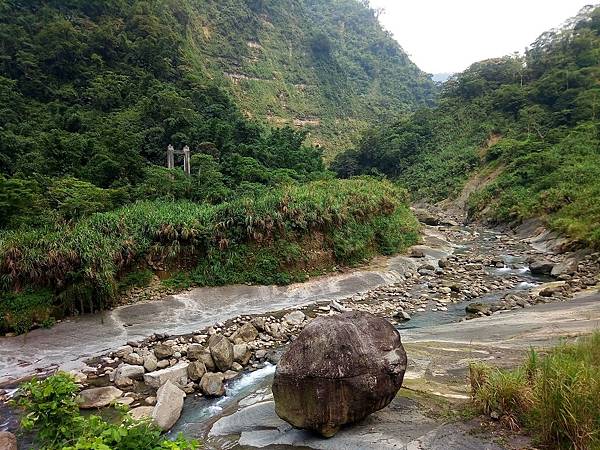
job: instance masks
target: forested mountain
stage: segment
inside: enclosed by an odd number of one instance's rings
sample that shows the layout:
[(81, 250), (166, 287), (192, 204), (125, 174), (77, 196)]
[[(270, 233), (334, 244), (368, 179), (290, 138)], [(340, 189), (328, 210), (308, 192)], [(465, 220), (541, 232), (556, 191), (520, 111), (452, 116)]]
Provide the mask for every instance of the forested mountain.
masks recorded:
[(218, 77), (223, 71), (233, 83), (233, 89), (245, 114), (250, 117), (267, 118), (270, 123), (278, 125), (285, 123), (303, 127), (312, 132), (309, 141), (324, 145), (326, 156), (336, 153), (372, 121), (387, 115), (410, 110), (415, 106), (429, 104), (433, 97), (433, 84), (429, 77), (415, 66), (391, 35), (382, 29), (373, 10), (369, 9), (367, 0), (193, 0), (187, 10), (192, 38), (189, 42), (204, 58), (200, 63), (207, 72)]
[[(0, 4), (1, 83), (3, 106), (0, 155), (2, 172), (11, 174), (17, 171), (72, 174), (108, 186), (113, 180), (103, 174), (134, 169), (144, 161), (161, 162), (166, 144), (198, 146), (211, 141), (220, 149), (254, 138), (242, 116), (278, 126), (286, 124), (311, 131), (310, 142), (322, 144), (330, 153), (383, 113), (404, 111), (431, 101), (433, 82), (411, 62), (392, 38), (381, 29), (373, 12), (357, 0), (314, 1), (310, 0), (133, 0), (83, 1), (69, 0), (29, 1), (3, 0)], [(233, 93), (234, 103), (224, 92)]]
[[(382, 29), (367, 4), (353, 0), (26, 0), (0, 0), (0, 330), (26, 330), (66, 314), (88, 312), (110, 305), (124, 288), (153, 279), (154, 271), (171, 272), (180, 284), (287, 283), (342, 265), (358, 264), (376, 253), (394, 253), (416, 239), (416, 224), (407, 208), (406, 192), (375, 181), (337, 182), (325, 168), (322, 148), (311, 143), (349, 142), (353, 134), (385, 112), (406, 111), (430, 101), (433, 84)], [(191, 147), (191, 176), (165, 166), (167, 145)], [(310, 127), (313, 141), (306, 139)]]
[(388, 175), (408, 187), (415, 198), (436, 201), (456, 197), (472, 175), (487, 182), (470, 186), (476, 190), (469, 198), (469, 213), (472, 218), (481, 217), (497, 222), (512, 222), (539, 216), (545, 218), (550, 226), (590, 244), (600, 245), (600, 141), (600, 7), (587, 7), (561, 28), (542, 34), (523, 57), (516, 55), (476, 63), (444, 84), (438, 106), (432, 109), (422, 109), (401, 118), (393, 125), (375, 128), (365, 134), (359, 147), (338, 156), (332, 167), (342, 176), (369, 173)]

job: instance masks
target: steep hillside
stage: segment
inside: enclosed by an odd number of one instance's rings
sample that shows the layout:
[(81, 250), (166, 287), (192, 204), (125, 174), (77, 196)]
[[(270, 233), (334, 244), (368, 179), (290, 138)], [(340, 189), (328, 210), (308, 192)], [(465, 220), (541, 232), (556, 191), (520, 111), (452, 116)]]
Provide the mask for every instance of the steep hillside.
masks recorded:
[(267, 118), (269, 122), (278, 125), (285, 123), (305, 128), (311, 132), (311, 142), (322, 144), (328, 154), (335, 153), (339, 147), (345, 145), (371, 121), (390, 113), (409, 110), (416, 105), (428, 104), (432, 97), (432, 81), (416, 67), (389, 34), (382, 29), (373, 12), (362, 2), (355, 0), (249, 0), (242, 2), (235, 0), (194, 0), (189, 7), (191, 36), (190, 43), (205, 58), (202, 63), (208, 72), (216, 76), (224, 73), (231, 82), (244, 111), (250, 117)]
[(476, 63), (444, 84), (439, 106), (433, 109), (423, 109), (388, 126), (372, 130), (365, 135), (359, 149), (340, 155), (332, 165), (340, 175), (347, 176), (359, 173), (384, 173), (410, 188), (415, 197), (435, 201), (457, 196), (471, 175), (486, 181), (468, 199), (469, 215), (497, 222), (517, 222), (530, 217), (544, 217), (550, 226), (592, 245), (600, 246), (600, 120), (600, 7), (587, 7), (561, 28), (545, 33), (533, 44), (524, 57), (512, 56)]
[[(26, 107), (36, 105), (42, 115), (54, 114), (81, 106), (107, 114), (127, 111), (142, 98), (155, 95), (158, 79), (164, 92), (183, 78), (196, 91), (207, 85), (217, 85), (233, 95), (246, 118), (279, 126), (287, 124), (310, 132), (309, 142), (323, 145), (327, 154), (335, 153), (340, 146), (347, 145), (369, 122), (387, 114), (408, 110), (431, 101), (433, 82), (413, 64), (399, 46), (380, 26), (373, 12), (358, 0), (154, 0), (149, 2), (137, 0), (82, 1), (74, 0), (34, 1), (27, 2), (0, 1), (0, 36), (3, 52), (0, 68), (7, 101)], [(202, 141), (215, 141), (214, 130), (196, 139), (187, 133), (187, 123), (197, 120), (192, 114), (204, 112), (200, 105), (185, 105), (165, 93), (156, 98), (156, 109), (185, 108), (187, 117), (173, 117), (164, 136), (150, 124), (141, 139), (126, 143), (129, 148), (162, 149), (167, 141), (178, 143), (185, 139), (192, 147)], [(68, 118), (56, 130), (78, 131), (81, 119)], [(158, 111), (145, 111), (145, 120)], [(22, 129), (16, 136), (28, 135)]]

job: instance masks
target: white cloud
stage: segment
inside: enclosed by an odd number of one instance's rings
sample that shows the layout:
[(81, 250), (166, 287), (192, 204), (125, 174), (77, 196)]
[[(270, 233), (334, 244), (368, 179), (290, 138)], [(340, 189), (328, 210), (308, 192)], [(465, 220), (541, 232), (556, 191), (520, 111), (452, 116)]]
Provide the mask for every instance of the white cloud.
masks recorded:
[(372, 8), (384, 8), (385, 13), (379, 18), (384, 27), (391, 32), (416, 64), (423, 70), (432, 73), (462, 71), (474, 62), (488, 58), (497, 57), (523, 50), (545, 31), (560, 25), (567, 19), (575, 15), (584, 6), (598, 0), (371, 0)]

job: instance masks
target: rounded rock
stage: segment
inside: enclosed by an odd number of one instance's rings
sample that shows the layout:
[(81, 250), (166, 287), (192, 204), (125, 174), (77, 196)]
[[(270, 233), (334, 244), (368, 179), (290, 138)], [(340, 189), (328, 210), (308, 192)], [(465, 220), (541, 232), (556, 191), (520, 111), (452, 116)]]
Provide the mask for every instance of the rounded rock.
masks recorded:
[(334, 436), (342, 425), (356, 422), (385, 407), (392, 401), (402, 384), (406, 367), (407, 359), (398, 331), (387, 321), (368, 313), (358, 311), (317, 318), (308, 325), (282, 356), (277, 368), (273, 384), (273, 391), (277, 414), (293, 426), (315, 431), (326, 437)]

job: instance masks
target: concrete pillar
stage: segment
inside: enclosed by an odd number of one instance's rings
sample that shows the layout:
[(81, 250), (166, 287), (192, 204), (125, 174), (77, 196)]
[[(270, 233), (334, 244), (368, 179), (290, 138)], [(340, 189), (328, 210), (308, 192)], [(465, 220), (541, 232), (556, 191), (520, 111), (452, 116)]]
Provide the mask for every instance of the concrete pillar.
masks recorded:
[(174, 149), (173, 145), (170, 144), (167, 149), (167, 166), (169, 169), (173, 169), (174, 167)]
[(183, 150), (184, 158), (184, 171), (188, 176), (191, 175), (191, 163), (190, 150), (189, 146), (186, 145)]

